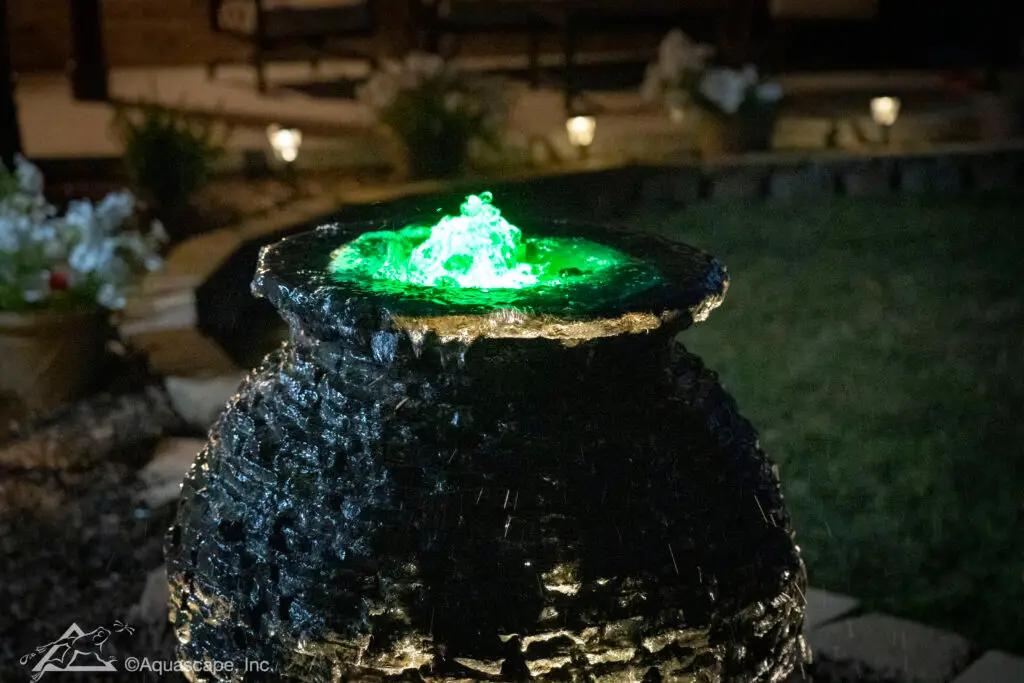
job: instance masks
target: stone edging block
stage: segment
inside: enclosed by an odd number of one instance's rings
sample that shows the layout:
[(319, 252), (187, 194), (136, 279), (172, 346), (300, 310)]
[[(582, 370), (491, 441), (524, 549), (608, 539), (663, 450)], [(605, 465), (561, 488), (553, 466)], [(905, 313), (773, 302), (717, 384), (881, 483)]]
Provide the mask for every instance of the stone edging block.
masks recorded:
[(1013, 656), (1003, 652), (991, 651), (986, 653), (955, 679), (953, 683), (1019, 683), (1024, 682), (1024, 658)]
[(859, 680), (901, 683), (949, 683), (972, 659), (972, 646), (967, 640), (957, 635), (886, 615), (871, 614), (832, 623), (810, 631), (807, 637), (814, 656), (814, 670), (828, 680)]
[(808, 588), (806, 595), (806, 609), (804, 627), (805, 634), (821, 626), (853, 613), (859, 608), (860, 604), (856, 599), (848, 596), (820, 589)]

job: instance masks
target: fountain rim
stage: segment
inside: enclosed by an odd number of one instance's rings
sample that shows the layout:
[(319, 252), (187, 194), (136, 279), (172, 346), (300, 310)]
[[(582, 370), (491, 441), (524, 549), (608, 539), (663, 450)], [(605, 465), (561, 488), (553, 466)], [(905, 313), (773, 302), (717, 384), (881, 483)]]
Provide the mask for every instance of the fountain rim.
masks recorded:
[(285, 238), (262, 248), (252, 286), (254, 296), (265, 298), (287, 318), (317, 331), (350, 329), (355, 316), (386, 316), (394, 328), (410, 334), (435, 334), (443, 339), (508, 338), (544, 338), (574, 341), (652, 331), (668, 324), (680, 328), (705, 319), (722, 301), (730, 283), (725, 266), (711, 255), (691, 245), (637, 230), (624, 225), (551, 218), (517, 219), (527, 234), (543, 237), (581, 237), (619, 250), (655, 266), (662, 278), (657, 285), (611, 304), (583, 310), (560, 306), (504, 307), (407, 300), (399, 296), (355, 291), (332, 278), (327, 266), (334, 250), (367, 232), (399, 229), (413, 223), (429, 220), (435, 216), (421, 214), (392, 219), (329, 223)]

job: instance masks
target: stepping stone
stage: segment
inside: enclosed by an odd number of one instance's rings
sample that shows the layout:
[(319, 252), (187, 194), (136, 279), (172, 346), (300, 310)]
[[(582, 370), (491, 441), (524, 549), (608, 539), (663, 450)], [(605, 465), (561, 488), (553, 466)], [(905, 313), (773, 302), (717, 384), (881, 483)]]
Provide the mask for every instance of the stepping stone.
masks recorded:
[(205, 433), (216, 421), (230, 399), (236, 392), (247, 373), (237, 369), (235, 372), (204, 377), (189, 377), (169, 376), (165, 378), (165, 384), (173, 409), (191, 426)]
[(198, 373), (210, 373), (223, 374), (237, 369), (237, 366), (220, 344), (194, 327), (185, 327), (176, 329), (163, 329), (133, 333), (129, 335), (132, 345), (145, 353), (150, 371), (159, 375), (192, 375)]
[(818, 589), (810, 588), (806, 594), (807, 605), (805, 615), (804, 630), (805, 634), (821, 626), (854, 612), (860, 604), (856, 599), (840, 594)]
[(203, 439), (171, 438), (162, 440), (158, 445), (153, 459), (137, 474), (147, 488), (138, 497), (151, 508), (156, 508), (177, 500), (182, 480), (200, 451), (206, 445)]
[(169, 597), (169, 591), (165, 568), (164, 565), (148, 573), (145, 586), (138, 602), (129, 610), (129, 622), (141, 622), (145, 624), (161, 624), (167, 622), (169, 611), (168, 605)]
[(1024, 679), (1024, 658), (1013, 656), (1003, 652), (991, 651), (986, 653), (959, 676), (955, 678), (953, 683), (1021, 683)]
[(970, 661), (972, 648), (970, 642), (960, 636), (889, 616), (876, 614), (869, 614), (832, 623), (810, 631), (808, 635), (809, 644), (814, 654), (815, 672), (824, 675), (825, 680), (877, 680), (898, 683), (949, 683)]

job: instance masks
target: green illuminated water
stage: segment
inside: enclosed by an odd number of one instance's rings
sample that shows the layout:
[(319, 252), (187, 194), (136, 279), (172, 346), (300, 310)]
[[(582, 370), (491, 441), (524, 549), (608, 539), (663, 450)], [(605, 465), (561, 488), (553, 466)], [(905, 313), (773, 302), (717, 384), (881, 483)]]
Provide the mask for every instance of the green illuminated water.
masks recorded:
[(459, 303), (502, 305), (520, 303), (527, 299), (571, 298), (571, 294), (587, 293), (591, 299), (597, 290), (609, 289), (602, 298), (617, 297), (650, 288), (660, 280), (656, 272), (639, 260), (617, 249), (580, 237), (524, 237), (521, 230), (504, 218), (493, 204), (491, 192), (467, 196), (458, 216), (446, 216), (432, 226), (413, 224), (398, 230), (367, 232), (333, 252), (330, 267), (335, 279), (371, 292)]

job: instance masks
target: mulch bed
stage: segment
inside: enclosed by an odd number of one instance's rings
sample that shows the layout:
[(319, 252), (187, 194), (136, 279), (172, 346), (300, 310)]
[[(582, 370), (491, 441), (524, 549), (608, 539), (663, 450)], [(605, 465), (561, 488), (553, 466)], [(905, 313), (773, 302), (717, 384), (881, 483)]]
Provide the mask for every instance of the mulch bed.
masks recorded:
[[(135, 475), (151, 456), (158, 437), (181, 428), (161, 390), (153, 385), (142, 391), (94, 397), (68, 408), (47, 424), (29, 426), (16, 440), (0, 445), (0, 606), (0, 681), (26, 681), (41, 655), (33, 655), (23, 666), (19, 661), (38, 647), (58, 639), (74, 622), (86, 633), (98, 627), (111, 628), (117, 619), (136, 627), (135, 633), (115, 632), (101, 650), (104, 657), (116, 656), (118, 674), (61, 674), (61, 680), (124, 680), (123, 662), (127, 656), (174, 661), (174, 639), (169, 623), (132, 623), (131, 608), (140, 600), (148, 573), (163, 564), (162, 537), (173, 516), (173, 504), (152, 510), (135, 498), (143, 487)], [(176, 680), (170, 677), (142, 676), (143, 680)]]

